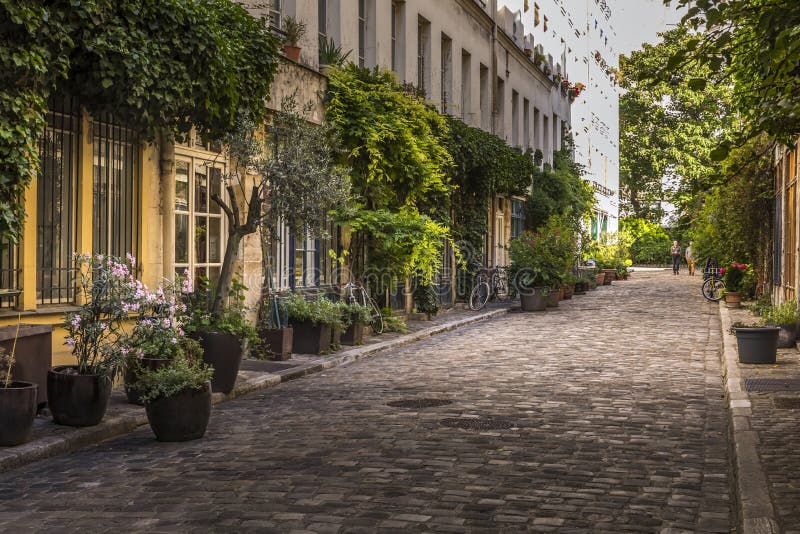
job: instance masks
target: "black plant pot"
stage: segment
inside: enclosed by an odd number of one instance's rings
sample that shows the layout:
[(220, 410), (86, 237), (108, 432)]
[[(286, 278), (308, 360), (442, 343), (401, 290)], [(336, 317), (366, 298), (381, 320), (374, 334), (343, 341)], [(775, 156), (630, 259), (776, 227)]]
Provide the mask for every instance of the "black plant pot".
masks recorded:
[(341, 348), (341, 342), (342, 330), (338, 328), (331, 328), (331, 341), (330, 346), (331, 350), (337, 350)]
[(109, 377), (102, 375), (84, 375), (78, 374), (78, 366), (57, 366), (50, 370), (47, 377), (48, 403), (55, 424), (81, 427), (98, 425), (105, 414), (112, 389), (112, 382)]
[(30, 382), (12, 381), (6, 389), (0, 382), (0, 446), (15, 446), (26, 442), (30, 439), (34, 421), (37, 411), (37, 399), (38, 385)]
[(520, 294), (521, 308), (524, 311), (545, 311), (547, 306), (548, 297), (542, 294), (542, 292), (537, 290), (528, 290)]
[(578, 282), (575, 284), (574, 293), (576, 295), (586, 294), (587, 288), (585, 282)]
[(757, 364), (774, 364), (776, 360), (778, 334), (780, 329), (777, 327), (762, 327), (758, 328), (735, 328), (740, 363)]
[(277, 329), (264, 329), (260, 332), (260, 336), (267, 348), (265, 349), (273, 356), (272, 360), (290, 360), (293, 349), (293, 327), (286, 327)]
[(211, 383), (207, 382), (202, 389), (187, 389), (171, 397), (163, 398), (148, 402), (145, 405), (148, 421), (158, 441), (167, 442), (180, 442), (198, 439), (204, 436), (210, 418), (212, 402), (211, 392), (212, 388)]
[[(125, 368), (124, 377), (125, 391), (129, 403), (141, 406), (144, 405), (139, 393), (135, 386), (136, 380), (135, 370), (130, 365)], [(137, 361), (143, 370), (154, 371), (161, 368), (167, 367), (171, 361), (170, 359), (160, 358), (143, 358)]]
[(197, 334), (203, 350), (203, 361), (213, 367), (214, 371), (211, 381), (212, 392), (230, 393), (234, 388), (241, 362), (243, 353), (241, 341), (237, 336), (226, 333), (211, 331), (202, 331)]
[(295, 353), (304, 354), (320, 354), (329, 351), (332, 336), (330, 327), (322, 324), (313, 324), (310, 320), (293, 323), (294, 331), (293, 349)]
[(355, 345), (360, 345), (363, 343), (364, 335), (364, 325), (354, 320), (350, 325), (341, 335), (341, 344), (350, 346)]

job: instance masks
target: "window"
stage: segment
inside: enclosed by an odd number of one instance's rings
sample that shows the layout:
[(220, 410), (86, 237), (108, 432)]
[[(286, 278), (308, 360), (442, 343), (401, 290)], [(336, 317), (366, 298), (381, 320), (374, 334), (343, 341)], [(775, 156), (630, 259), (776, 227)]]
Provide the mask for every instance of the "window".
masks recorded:
[(467, 124), (471, 124), (471, 102), (472, 98), (471, 89), (472, 85), (471, 80), (471, 55), (466, 51), (462, 49), (461, 72), (462, 77), (461, 90), (461, 120)]
[(452, 97), (452, 40), (443, 33), (441, 39), (441, 111), (445, 114), (448, 110), (448, 105)]
[(417, 79), (417, 86), (420, 91), (427, 96), (429, 84), (430, 74), (429, 70), (430, 66), (427, 60), (429, 56), (430, 38), (429, 40), (430, 22), (419, 16), (418, 22)]
[(224, 221), (219, 205), (211, 199), (211, 195), (216, 194), (222, 196), (222, 179), (225, 167), (213, 161), (178, 155), (176, 159), (175, 168), (175, 271), (181, 273), (188, 268), (196, 278), (202, 276), (207, 277), (213, 282), (218, 279), (222, 261), (224, 238)]
[(0, 309), (5, 308), (12, 308), (17, 306), (17, 302), (20, 270), (19, 269), (19, 246), (12, 243), (10, 240), (2, 239), (0, 242)]
[(480, 63), (479, 75), (480, 79), (480, 84), (479, 91), (480, 89), (479, 101), (481, 120), (480, 126), (484, 130), (489, 130), (489, 111), (490, 107), (489, 96), (489, 74), (488, 67)]
[(514, 239), (523, 233), (525, 229), (525, 221), (524, 204), (522, 200), (516, 199), (511, 199), (511, 239)]
[(538, 108), (534, 107), (533, 130), (533, 141), (534, 149), (544, 149), (541, 141), (540, 124), (540, 112)]
[(338, 283), (338, 265), (329, 255), (329, 250), (333, 250), (338, 253), (337, 246), (338, 227), (332, 223), (328, 225), (325, 237), (315, 237), (307, 236), (300, 238), (293, 236), (283, 223), (279, 221), (277, 233), (278, 239), (272, 239), (270, 264), (273, 268), (273, 287), (279, 290), (316, 287)]
[(268, 0), (268, 13), (270, 22), (270, 26), (275, 29), (280, 30), (282, 25), (282, 0)]
[(505, 139), (505, 118), (504, 114), (505, 110), (505, 83), (502, 78), (498, 78), (497, 85), (497, 94), (496, 99), (497, 111), (495, 131), (497, 136)]
[(517, 91), (512, 89), (512, 134), (511, 134), (513, 147), (519, 147), (519, 96)]
[(75, 278), (72, 269), (72, 253), (76, 251), (77, 237), (77, 187), (80, 120), (77, 105), (70, 101), (52, 103), (47, 116), (47, 125), (39, 141), (40, 171), (37, 182), (37, 300), (39, 304), (73, 303), (75, 294)]
[(527, 149), (531, 148), (530, 127), (530, 104), (528, 99), (524, 97), (523, 102), (523, 148)]
[(366, 0), (358, 0), (358, 62), (360, 67), (365, 67), (366, 63), (366, 30), (367, 23), (366, 16), (367, 18), (366, 9)]
[[(321, 43), (327, 42), (327, 4), (328, 0), (318, 0), (318, 42)], [(319, 62), (322, 63), (321, 54), (321, 49)]]
[(127, 253), (138, 255), (138, 221), (139, 199), (137, 187), (138, 168), (137, 163), (137, 146), (134, 132), (116, 123), (109, 114), (93, 120), (93, 252), (122, 257)]
[(550, 160), (550, 137), (549, 117), (545, 115), (543, 118), (543, 149), (544, 160), (549, 162)]

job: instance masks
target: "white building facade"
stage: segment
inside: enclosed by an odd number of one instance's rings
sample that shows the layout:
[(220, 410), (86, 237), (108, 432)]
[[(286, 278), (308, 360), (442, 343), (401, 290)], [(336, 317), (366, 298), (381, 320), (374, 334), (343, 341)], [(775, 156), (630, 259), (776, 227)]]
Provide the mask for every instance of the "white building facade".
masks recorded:
[(546, 57), (552, 57), (556, 68), (561, 67), (560, 74), (573, 83), (581, 82), (587, 87), (571, 105), (571, 131), (575, 144), (575, 161), (584, 166), (584, 179), (591, 183), (595, 191), (596, 207), (590, 230), (594, 238), (599, 238), (602, 232), (617, 232), (619, 224), (619, 105), (617, 36), (614, 25), (615, 5), (614, 0), (499, 0), (500, 4), (520, 17), (526, 34), (536, 48), (540, 46)]

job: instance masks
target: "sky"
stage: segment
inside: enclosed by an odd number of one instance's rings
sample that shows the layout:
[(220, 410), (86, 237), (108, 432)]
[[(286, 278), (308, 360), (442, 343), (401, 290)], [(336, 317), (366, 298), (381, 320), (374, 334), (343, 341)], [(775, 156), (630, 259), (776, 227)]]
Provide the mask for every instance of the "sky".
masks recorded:
[(641, 47), (641, 43), (645, 42), (652, 43), (657, 42), (657, 33), (671, 28), (670, 24), (678, 23), (685, 10), (677, 11), (674, 5), (669, 7), (664, 6), (662, 0), (616, 0), (615, 4), (618, 12), (615, 17), (615, 22), (619, 53), (626, 54)]

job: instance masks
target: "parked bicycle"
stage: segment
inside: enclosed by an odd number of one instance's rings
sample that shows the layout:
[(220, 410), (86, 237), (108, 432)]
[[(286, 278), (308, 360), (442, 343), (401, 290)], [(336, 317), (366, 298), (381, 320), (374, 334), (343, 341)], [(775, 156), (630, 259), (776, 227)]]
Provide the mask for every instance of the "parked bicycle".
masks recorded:
[(704, 281), (701, 290), (704, 297), (708, 300), (714, 302), (721, 300), (724, 294), (725, 284), (716, 259), (714, 258), (708, 258), (705, 266), (703, 270), (703, 277)]
[(370, 325), (374, 333), (378, 334), (382, 334), (384, 330), (384, 321), (379, 307), (374, 299), (370, 296), (366, 287), (361, 282), (352, 280), (341, 286), (345, 291), (345, 297), (350, 305), (357, 303), (368, 308), (370, 313)]
[(508, 289), (506, 268), (497, 266), (489, 269), (479, 269), (474, 279), (473, 289), (470, 294), (469, 301), (469, 308), (475, 311), (482, 309), (491, 300), (505, 300), (508, 296)]

